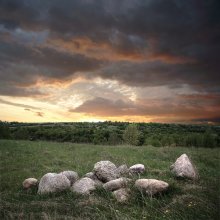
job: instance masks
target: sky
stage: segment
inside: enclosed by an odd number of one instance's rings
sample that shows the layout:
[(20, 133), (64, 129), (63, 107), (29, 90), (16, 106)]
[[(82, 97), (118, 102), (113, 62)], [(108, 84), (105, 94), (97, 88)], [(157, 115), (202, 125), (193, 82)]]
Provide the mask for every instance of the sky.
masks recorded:
[(180, 123), (207, 123), (211, 124), (220, 122), (220, 40), (220, 1), (213, 0), (110, 0), (13, 0), (0, 0), (0, 121), (38, 122), (109, 121)]

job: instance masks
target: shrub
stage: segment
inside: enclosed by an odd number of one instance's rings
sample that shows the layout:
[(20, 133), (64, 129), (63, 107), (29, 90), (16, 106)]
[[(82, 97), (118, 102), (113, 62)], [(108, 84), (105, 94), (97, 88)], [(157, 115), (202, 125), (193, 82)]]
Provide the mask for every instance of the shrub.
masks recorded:
[(149, 138), (145, 140), (145, 144), (147, 145), (151, 145), (155, 147), (161, 147), (162, 146), (161, 142), (157, 139), (153, 138)]
[(3, 122), (0, 121), (0, 138), (5, 139), (11, 138), (9, 137), (11, 136), (10, 133), (9, 127), (7, 123)]
[(139, 141), (140, 132), (139, 132), (136, 124), (131, 124), (127, 126), (123, 134), (123, 139), (127, 144), (132, 145), (138, 145)]

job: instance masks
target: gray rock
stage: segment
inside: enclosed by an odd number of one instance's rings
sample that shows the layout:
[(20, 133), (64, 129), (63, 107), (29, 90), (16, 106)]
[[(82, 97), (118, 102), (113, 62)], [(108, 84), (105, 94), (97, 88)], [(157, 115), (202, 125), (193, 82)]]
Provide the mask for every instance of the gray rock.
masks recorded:
[(119, 189), (113, 192), (113, 196), (115, 197), (118, 202), (123, 203), (127, 202), (129, 200), (130, 194), (130, 190), (126, 188), (123, 188)]
[(70, 182), (68, 178), (65, 175), (52, 173), (46, 173), (41, 179), (39, 183), (38, 192), (38, 194), (45, 194), (49, 193), (62, 191), (70, 188)]
[(87, 173), (83, 176), (90, 178), (94, 180), (98, 178), (97, 177), (94, 172), (89, 172)]
[(118, 174), (120, 177), (127, 176), (129, 174), (129, 170), (126, 164), (122, 164), (124, 165), (119, 166), (117, 169)]
[(92, 181), (96, 182), (95, 183), (96, 187), (103, 187), (103, 185), (104, 183), (98, 179)]
[(27, 189), (37, 186), (38, 182), (39, 181), (35, 178), (28, 178), (24, 180), (22, 184), (24, 189)]
[(98, 177), (94, 174), (96, 173), (90, 172), (88, 174), (87, 172), (84, 176), (89, 178), (93, 180), (95, 183), (97, 187), (102, 187), (104, 183), (98, 179)]
[(145, 166), (142, 164), (136, 164), (132, 166), (129, 168), (130, 173), (133, 174), (141, 174), (145, 172)]
[(96, 185), (94, 181), (91, 179), (87, 177), (85, 177), (81, 179), (76, 181), (71, 188), (71, 191), (75, 192), (79, 194), (84, 194), (82, 195), (89, 194), (96, 189)]
[(104, 184), (103, 187), (105, 190), (112, 191), (117, 190), (121, 188), (125, 188), (131, 180), (132, 179), (124, 178), (117, 178), (119, 179), (112, 180)]
[(71, 184), (71, 185), (79, 179), (78, 173), (74, 171), (64, 171), (59, 174), (61, 174), (66, 176), (69, 180)]
[(107, 182), (115, 179), (118, 178), (117, 167), (112, 162), (108, 161), (99, 161), (101, 162), (97, 162), (94, 166), (94, 170), (93, 168), (95, 174), (98, 178), (100, 180), (103, 182)]
[(196, 170), (194, 166), (187, 155), (186, 154), (182, 154), (170, 168), (172, 173), (177, 177), (193, 179), (197, 179), (198, 177), (198, 175)]
[(163, 192), (167, 190), (169, 186), (169, 184), (163, 181), (154, 179), (137, 179), (135, 183), (135, 187), (137, 187), (141, 192), (146, 193), (146, 194), (151, 196), (155, 194)]

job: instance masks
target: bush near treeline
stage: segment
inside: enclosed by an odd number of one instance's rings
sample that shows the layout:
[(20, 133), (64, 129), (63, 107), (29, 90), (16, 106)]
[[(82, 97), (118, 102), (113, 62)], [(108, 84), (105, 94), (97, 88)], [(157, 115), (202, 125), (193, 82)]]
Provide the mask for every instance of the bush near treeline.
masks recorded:
[[(133, 126), (135, 124), (124, 122), (115, 122), (105, 121), (107, 122), (90, 123), (86, 122), (64, 123), (34, 123), (0, 122), (0, 138), (3, 139), (26, 140), (42, 140), (63, 142), (84, 143), (89, 143), (107, 145), (118, 145), (126, 143), (133, 145), (152, 145), (156, 147), (167, 146), (176, 146), (199, 147), (220, 147), (220, 126), (198, 125), (171, 124), (149, 123), (137, 123)], [(137, 132), (133, 135), (137, 140), (132, 140), (131, 132)], [(128, 131), (130, 136), (128, 137)]]

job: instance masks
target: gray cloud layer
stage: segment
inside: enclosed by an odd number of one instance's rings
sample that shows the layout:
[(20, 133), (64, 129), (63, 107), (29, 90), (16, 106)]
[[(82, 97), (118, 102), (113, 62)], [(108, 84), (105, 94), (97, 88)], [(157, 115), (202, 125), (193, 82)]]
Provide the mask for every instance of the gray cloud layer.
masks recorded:
[[(5, 37), (1, 39), (0, 48), (1, 67), (0, 72), (1, 81), (7, 81), (19, 83), (20, 80), (25, 83), (34, 82), (38, 75), (48, 78), (52, 78), (60, 80), (75, 76), (75, 72), (95, 72), (90, 77), (99, 76), (110, 79), (115, 79), (126, 84), (138, 86), (159, 85), (178, 85), (185, 84), (209, 88), (218, 86), (220, 81), (219, 72), (218, 53), (220, 46), (218, 41), (219, 13), (218, 15), (219, 1), (214, 0), (188, 1), (171, 0), (167, 1), (156, 0), (138, 1), (125, 0), (121, 1), (85, 0), (68, 1), (2, 0), (0, 4), (0, 24), (5, 28), (3, 32), (16, 37), (15, 31), (22, 30), (22, 39), (28, 39), (36, 32), (34, 39), (37, 40), (37, 32), (42, 42), (42, 31), (49, 31), (48, 39), (72, 39), (78, 37), (88, 38), (97, 43), (106, 43), (119, 54), (140, 54), (155, 57), (166, 56), (172, 60), (176, 57), (194, 61), (176, 64), (159, 61), (154, 62), (146, 61), (138, 63), (105, 62), (78, 54), (69, 54), (64, 51), (59, 51), (49, 48), (34, 46), (29, 46), (23, 42), (10, 41), (5, 43)], [(27, 69), (23, 71), (25, 65), (31, 66), (33, 70)], [(18, 63), (17, 71), (10, 66)], [(27, 32), (31, 31), (32, 35)]]

